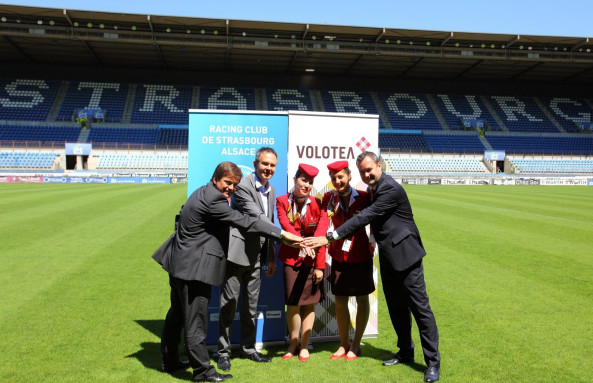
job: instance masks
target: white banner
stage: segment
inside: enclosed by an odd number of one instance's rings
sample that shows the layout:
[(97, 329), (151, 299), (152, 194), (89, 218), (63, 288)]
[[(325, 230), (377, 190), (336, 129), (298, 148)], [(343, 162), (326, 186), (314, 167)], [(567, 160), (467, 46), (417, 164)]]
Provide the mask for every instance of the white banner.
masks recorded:
[(293, 178), (298, 168), (299, 163), (305, 163), (319, 168), (319, 174), (315, 179), (312, 195), (320, 197), (331, 188), (331, 184), (327, 165), (338, 160), (347, 160), (352, 173), (352, 185), (361, 190), (366, 190), (366, 185), (362, 183), (356, 166), (356, 157), (364, 151), (372, 151), (378, 154), (378, 136), (379, 124), (378, 115), (345, 114), (305, 112), (291, 112), (289, 114), (288, 175), (287, 183), (289, 191), (294, 184)]

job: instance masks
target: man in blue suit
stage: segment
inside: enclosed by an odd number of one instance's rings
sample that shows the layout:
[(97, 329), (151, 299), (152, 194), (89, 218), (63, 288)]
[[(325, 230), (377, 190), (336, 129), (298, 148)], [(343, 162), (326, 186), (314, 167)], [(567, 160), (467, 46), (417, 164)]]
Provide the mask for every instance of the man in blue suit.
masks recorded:
[[(440, 370), (440, 354), (438, 349), (439, 337), (436, 322), (430, 306), (425, 284), (422, 259), (426, 254), (417, 228), (413, 218), (412, 209), (405, 190), (392, 177), (382, 174), (381, 162), (375, 153), (367, 151), (358, 156), (356, 163), (362, 180), (368, 185), (369, 206), (347, 221), (334, 232), (329, 232), (327, 236), (328, 241), (349, 237), (356, 231), (370, 224), (379, 249), (380, 269), (384, 293), (392, 324), (397, 334), (399, 350), (392, 359), (383, 362), (384, 367), (404, 363), (411, 363), (414, 359), (414, 345), (411, 334), (411, 313), (414, 317), (418, 326), (425, 361), (428, 367), (424, 376), (425, 382), (433, 382), (439, 380)], [(325, 241), (305, 239), (304, 244), (312, 246), (323, 245)]]

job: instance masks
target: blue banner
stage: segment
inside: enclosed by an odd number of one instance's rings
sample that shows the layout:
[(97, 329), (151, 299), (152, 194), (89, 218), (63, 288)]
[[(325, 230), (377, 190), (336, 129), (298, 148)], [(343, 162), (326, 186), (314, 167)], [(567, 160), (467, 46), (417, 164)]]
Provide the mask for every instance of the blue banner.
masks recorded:
[(487, 150), (483, 153), (487, 160), (502, 161), (505, 159), (505, 151), (503, 150)]
[(462, 125), (466, 128), (472, 128), (470, 127), (477, 128), (483, 128), (485, 125), (485, 120), (483, 119), (467, 118), (463, 118), (462, 121)]
[(170, 184), (172, 180), (168, 177), (108, 177), (108, 183), (113, 184)]
[(76, 118), (81, 118), (94, 119), (98, 120), (100, 119), (104, 119), (106, 114), (106, 110), (105, 109), (97, 108), (79, 108), (81, 109), (76, 109)]
[[(255, 154), (260, 147), (266, 146), (274, 148), (278, 155), (278, 160), (274, 177), (270, 181), (275, 188), (277, 197), (287, 193), (286, 177), (287, 171), (288, 127), (288, 115), (284, 113), (271, 113), (230, 111), (226, 112), (198, 111), (190, 111), (189, 121), (188, 172), (188, 196), (196, 189), (209, 182), (216, 167), (222, 161), (232, 161), (241, 168), (245, 177), (254, 171)], [(266, 342), (283, 341), (285, 334), (285, 323), (283, 275), (283, 263), (277, 259), (275, 275), (271, 278), (263, 276), (258, 304), (256, 343)], [(210, 345), (218, 344), (218, 321), (220, 301), (219, 289), (214, 286), (208, 309), (209, 313), (209, 325), (206, 343)], [(237, 345), (240, 341), (240, 324), (238, 313), (233, 324), (231, 342)], [(279, 227), (277, 217), (275, 221)], [(237, 309), (241, 308), (239, 302)]]
[(65, 146), (65, 154), (68, 155), (90, 155), (91, 153), (92, 148), (92, 144), (88, 143), (66, 143)]

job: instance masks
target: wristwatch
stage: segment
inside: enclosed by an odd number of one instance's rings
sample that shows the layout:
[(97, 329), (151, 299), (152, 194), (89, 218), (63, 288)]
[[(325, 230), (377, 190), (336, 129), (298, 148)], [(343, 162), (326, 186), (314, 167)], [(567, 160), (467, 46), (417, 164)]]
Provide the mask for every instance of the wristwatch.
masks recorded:
[(335, 231), (328, 231), (326, 234), (326, 239), (330, 242), (332, 242), (340, 238), (337, 232)]

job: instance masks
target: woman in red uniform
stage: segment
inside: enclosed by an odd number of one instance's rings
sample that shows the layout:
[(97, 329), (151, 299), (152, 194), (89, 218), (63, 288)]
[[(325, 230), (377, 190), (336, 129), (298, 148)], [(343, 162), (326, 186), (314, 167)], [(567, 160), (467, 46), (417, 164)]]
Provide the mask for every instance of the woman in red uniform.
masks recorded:
[[(315, 318), (315, 304), (321, 301), (324, 297), (322, 280), (325, 267), (325, 248), (321, 247), (317, 249), (302, 249), (281, 245), (279, 252), (279, 257), (284, 263), (284, 271), (285, 291), (287, 310), (287, 323), (290, 339), (290, 344), (283, 359), (291, 359), (297, 352), (301, 361), (306, 361), (310, 358), (307, 346)], [(284, 230), (304, 237), (325, 236), (329, 225), (329, 221), (326, 213), (322, 214), (321, 201), (317, 198), (309, 196), (313, 183), (314, 178), (318, 173), (318, 168), (305, 164), (300, 164), (294, 179), (294, 187), (291, 193), (278, 197), (276, 204), (279, 222)], [(301, 333), (301, 349), (298, 341), (299, 329)]]
[[(369, 239), (365, 230), (359, 230), (350, 238), (340, 239), (329, 244), (329, 253), (332, 258), (331, 273), (330, 279), (332, 292), (335, 296), (336, 315), (340, 337), (340, 347), (329, 359), (339, 359), (343, 357), (347, 360), (355, 360), (360, 354), (360, 343), (368, 321), (370, 309), (369, 294), (374, 291), (373, 270), (373, 253), (374, 248), (370, 246)], [(351, 174), (347, 161), (338, 161), (328, 165), (331, 181), (335, 189), (325, 194), (322, 203), (322, 209), (326, 211), (335, 230), (345, 222), (367, 206), (367, 191), (358, 191), (350, 186)], [(355, 295), (357, 303), (357, 310), (355, 326), (355, 334), (351, 344), (349, 341), (349, 335), (350, 315), (348, 307), (348, 298)]]

